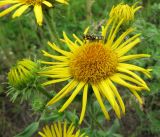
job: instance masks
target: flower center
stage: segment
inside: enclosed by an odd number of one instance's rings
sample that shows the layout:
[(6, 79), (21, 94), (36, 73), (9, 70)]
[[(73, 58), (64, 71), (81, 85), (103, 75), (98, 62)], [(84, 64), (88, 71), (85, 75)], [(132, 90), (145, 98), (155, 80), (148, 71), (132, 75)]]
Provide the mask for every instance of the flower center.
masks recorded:
[(91, 43), (87, 43), (80, 48), (82, 49), (78, 49), (78, 53), (74, 55), (70, 62), (70, 72), (75, 79), (81, 81), (91, 82), (94, 83), (98, 82), (103, 79), (105, 79), (110, 76), (114, 74), (116, 70), (118, 62), (117, 54), (110, 48), (108, 47), (104, 47), (104, 45), (102, 43), (98, 42), (89, 42)]

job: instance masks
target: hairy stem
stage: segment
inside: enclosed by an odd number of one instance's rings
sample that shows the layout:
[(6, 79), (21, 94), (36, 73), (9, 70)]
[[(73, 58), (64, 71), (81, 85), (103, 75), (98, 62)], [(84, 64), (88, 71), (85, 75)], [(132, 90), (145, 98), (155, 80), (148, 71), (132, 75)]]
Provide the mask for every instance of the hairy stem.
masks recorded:
[(53, 96), (49, 93), (41, 86), (39, 86), (41, 85), (37, 86), (38, 91), (42, 93), (44, 95), (49, 99), (53, 98)]

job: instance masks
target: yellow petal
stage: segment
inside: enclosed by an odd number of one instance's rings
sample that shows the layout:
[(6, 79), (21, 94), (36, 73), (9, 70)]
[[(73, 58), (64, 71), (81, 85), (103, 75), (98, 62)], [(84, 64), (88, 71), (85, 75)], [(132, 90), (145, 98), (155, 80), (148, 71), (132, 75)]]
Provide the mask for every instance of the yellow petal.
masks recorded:
[(81, 124), (84, 118), (85, 112), (86, 111), (87, 99), (88, 88), (88, 84), (86, 84), (84, 88), (83, 95), (82, 106), (82, 110), (79, 122), (79, 124)]
[(135, 65), (124, 63), (119, 63), (119, 67), (125, 68), (129, 70), (139, 71), (146, 75), (147, 77), (151, 78), (150, 71), (147, 69), (145, 69), (141, 67)]
[(120, 44), (125, 38), (127, 35), (134, 31), (134, 29), (132, 28), (130, 28), (126, 30), (115, 42), (112, 47), (112, 49), (113, 49), (117, 48)]
[(69, 127), (67, 131), (67, 137), (70, 137), (72, 134), (75, 128), (73, 125), (73, 122)]
[(0, 17), (7, 15), (9, 13), (21, 5), (23, 4), (21, 3), (17, 3), (19, 4), (16, 4), (8, 8), (1, 12), (0, 13)]
[(136, 55), (131, 55), (123, 56), (119, 58), (119, 62), (122, 62), (135, 59), (142, 58), (147, 58), (151, 56), (148, 54), (134, 54)]
[(142, 99), (138, 94), (136, 90), (130, 89), (130, 90), (135, 96), (141, 105), (143, 104), (143, 100)]
[[(117, 33), (119, 30), (119, 28), (123, 22), (123, 19), (120, 19), (122, 20), (118, 22), (120, 23), (116, 24), (116, 23), (115, 21), (113, 26), (112, 27), (114, 30), (112, 34), (112, 29), (110, 33), (106, 44), (108, 45), (112, 45), (113, 42), (115, 38)], [(117, 25), (115, 28), (114, 24), (115, 25)]]
[(115, 28), (115, 26), (117, 22), (115, 21), (113, 21), (111, 27), (111, 29), (109, 31), (107, 42), (110, 40), (112, 35)]
[(59, 61), (67, 61), (68, 60), (67, 57), (63, 56), (58, 56), (50, 54), (47, 52), (43, 50), (42, 51), (44, 56), (52, 58)]
[(38, 132), (38, 134), (42, 137), (48, 137), (46, 135), (41, 132)]
[(58, 127), (60, 135), (60, 137), (62, 137), (62, 129), (60, 121), (58, 121)]
[(59, 111), (60, 112), (62, 112), (67, 108), (77, 95), (84, 86), (86, 84), (84, 82), (81, 82), (77, 85), (77, 89), (76, 87), (75, 92), (74, 90), (72, 94), (62, 107)]
[(62, 65), (67, 66), (69, 64), (65, 62), (51, 62), (43, 61), (39, 60), (39, 62), (43, 64), (54, 65)]
[(72, 52), (75, 51), (76, 48), (77, 50), (78, 46), (71, 41), (67, 36), (65, 32), (63, 32), (63, 34), (64, 40), (67, 45)]
[(56, 83), (63, 82), (61, 81), (66, 81), (70, 78), (60, 78), (62, 79), (51, 80), (42, 84), (44, 86)]
[(125, 54), (135, 46), (142, 41), (138, 38), (136, 39), (124, 47), (117, 51), (117, 53), (119, 57)]
[(44, 75), (45, 77), (56, 78), (70, 78), (72, 76), (69, 74), (63, 73), (65, 74), (53, 75)]
[(18, 17), (22, 15), (28, 8), (30, 5), (22, 5), (21, 7), (16, 10), (12, 16), (12, 18)]
[(43, 19), (42, 6), (38, 4), (37, 4), (35, 5), (34, 6), (34, 11), (37, 22), (39, 26), (42, 26)]
[(45, 126), (43, 129), (43, 130), (46, 136), (48, 136), (48, 132)]
[(134, 12), (135, 12), (142, 8), (142, 6), (137, 6), (139, 7), (134, 8)]
[(72, 128), (68, 134), (69, 137), (72, 136), (74, 131), (75, 127), (72, 127)]
[(83, 42), (74, 34), (73, 33), (73, 37), (77, 40), (80, 45), (83, 45)]
[(85, 137), (83, 136), (87, 137), (89, 136), (85, 136), (85, 133), (82, 134), (78, 137)]
[(66, 137), (67, 137), (67, 130), (66, 132), (67, 124), (65, 120), (63, 130), (63, 136)]
[(78, 130), (75, 135), (75, 137), (79, 137), (80, 133), (80, 130)]
[(73, 80), (67, 84), (61, 91), (59, 91), (57, 95), (54, 95), (56, 96), (52, 98), (47, 104), (48, 105), (46, 106), (51, 105), (55, 103), (64, 97), (68, 94), (70, 93), (68, 92), (70, 92), (76, 87), (78, 83), (75, 81)]
[(119, 74), (121, 73), (117, 74), (119, 77), (125, 80), (129, 81), (138, 85), (139, 86), (145, 88), (143, 89), (147, 89), (146, 86), (146, 85), (139, 81), (131, 77), (124, 74)]
[(130, 75), (134, 78), (146, 85), (145, 81), (135, 73), (127, 69), (121, 67), (117, 67), (117, 70), (121, 72), (126, 73)]
[(17, 86), (19, 82), (20, 84), (20, 80), (21, 81), (17, 71), (16, 69), (14, 70), (13, 70), (15, 78), (15, 82), (17, 83)]
[(55, 0), (58, 2), (64, 4), (68, 4), (67, 0)]
[(105, 97), (106, 97), (110, 104), (114, 107), (115, 103), (114, 94), (113, 96), (112, 90), (111, 92), (107, 84), (103, 81), (104, 82), (100, 82), (99, 87), (101, 90), (101, 91)]
[(19, 1), (13, 0), (15, 1), (11, 0), (4, 0), (0, 1), (0, 7), (5, 6), (10, 4), (19, 3)]
[(110, 117), (106, 109), (101, 97), (98, 89), (96, 85), (92, 84), (92, 86), (94, 93), (101, 108), (104, 114), (106, 119), (109, 120), (110, 120)]
[(125, 113), (125, 106), (123, 101), (120, 95), (117, 90), (116, 86), (114, 85), (110, 79), (108, 79), (108, 83), (111, 88), (113, 91), (118, 100), (121, 107), (123, 113)]
[(54, 127), (55, 126), (51, 125), (51, 130), (53, 137), (55, 136), (56, 137), (56, 133), (55, 132)]
[(50, 42), (48, 42), (48, 45), (54, 50), (55, 50), (60, 53), (63, 54), (63, 55), (68, 57), (69, 56), (73, 54), (71, 53), (61, 49), (53, 43), (53, 44)]
[[(99, 87), (101, 88), (101, 92), (103, 92), (103, 93), (113, 108), (118, 118), (122, 117), (121, 116), (119, 107), (116, 101), (112, 90), (108, 85), (109, 85), (107, 79), (105, 82), (103, 81), (102, 80)], [(105, 83), (106, 82), (108, 83)]]
[(67, 131), (67, 137), (68, 135), (68, 134), (74, 126), (73, 127), (73, 123), (72, 122)]
[(84, 32), (83, 34), (86, 35), (88, 32), (90, 27), (87, 27)]
[(49, 7), (53, 7), (53, 5), (48, 1), (43, 1), (42, 3)]
[(108, 29), (113, 20), (113, 17), (112, 19), (110, 18), (107, 22), (105, 26), (103, 27), (102, 28), (102, 36), (105, 37), (106, 37)]
[(46, 130), (47, 134), (45, 135), (50, 136), (52, 137), (52, 133), (49, 127), (48, 126), (47, 124), (46, 126)]
[(52, 67), (54, 68), (50, 67), (47, 67), (46, 70), (45, 70), (41, 72), (38, 73), (41, 75), (58, 75), (59, 73), (62, 74), (66, 74), (70, 71), (69, 70), (66, 66), (66, 68), (58, 67)]
[(54, 123), (54, 127), (57, 137), (60, 137), (60, 133), (56, 123)]
[(134, 9), (137, 5), (138, 3), (139, 5), (139, 2), (135, 2), (132, 7)]
[(125, 87), (137, 90), (137, 91), (141, 91), (143, 89), (140, 87), (136, 86), (129, 83), (128, 83), (121, 78), (117, 75), (115, 75), (109, 78), (114, 82), (115, 82)]
[(140, 36), (142, 34), (138, 33), (140, 34), (137, 34), (130, 38), (120, 45), (118, 45), (120, 46), (115, 49), (117, 51), (119, 51), (120, 50), (128, 44)]

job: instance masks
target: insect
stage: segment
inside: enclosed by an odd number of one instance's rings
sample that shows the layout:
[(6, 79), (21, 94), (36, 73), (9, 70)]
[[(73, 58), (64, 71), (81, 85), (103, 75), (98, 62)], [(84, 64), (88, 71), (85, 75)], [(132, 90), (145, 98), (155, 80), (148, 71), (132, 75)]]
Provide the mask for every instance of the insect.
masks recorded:
[(103, 36), (96, 35), (92, 34), (85, 34), (87, 35), (83, 35), (83, 38), (86, 42), (86, 40), (91, 41), (96, 41), (103, 40)]

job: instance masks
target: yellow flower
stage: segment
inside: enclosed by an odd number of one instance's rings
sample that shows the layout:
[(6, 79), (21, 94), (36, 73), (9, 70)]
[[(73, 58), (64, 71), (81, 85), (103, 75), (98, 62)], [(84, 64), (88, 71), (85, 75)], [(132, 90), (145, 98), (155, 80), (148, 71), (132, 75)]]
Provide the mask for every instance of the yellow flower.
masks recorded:
[[(70, 104), (74, 99), (81, 91), (83, 92), (82, 103), (82, 110), (79, 123), (81, 123), (84, 117), (86, 108), (88, 92), (89, 86), (91, 86), (102, 110), (107, 120), (111, 119), (102, 100), (102, 96), (107, 99), (113, 108), (119, 119), (121, 116), (121, 109), (124, 114), (125, 112), (125, 107), (121, 97), (114, 83), (121, 85), (128, 88), (136, 97), (142, 105), (142, 100), (139, 95), (141, 90), (149, 90), (144, 80), (133, 71), (141, 72), (150, 78), (149, 70), (135, 65), (130, 64), (124, 62), (131, 60), (144, 57), (151, 57), (147, 54), (142, 54), (126, 55), (129, 51), (139, 43), (140, 43), (140, 34), (135, 35), (130, 38), (126, 39), (127, 35), (135, 30), (131, 27), (118, 37), (117, 36), (118, 31), (123, 21), (122, 19), (118, 24), (112, 20), (111, 18), (103, 28), (102, 26), (102, 36), (105, 38), (102, 40), (96, 40), (92, 41), (88, 40), (83, 41), (74, 34), (75, 42), (71, 41), (67, 36), (65, 32), (63, 32), (64, 39), (62, 41), (66, 43), (70, 51), (63, 50), (61, 49), (53, 43), (48, 43), (51, 48), (62, 55), (53, 55), (43, 50), (44, 56), (54, 59), (50, 62), (42, 61), (42, 63), (50, 65), (47, 69), (40, 73), (41, 75), (49, 77), (54, 79), (43, 83), (44, 86), (47, 85), (64, 81), (70, 82), (56, 95), (49, 101), (47, 105), (51, 105), (57, 102), (61, 99), (70, 94), (71, 95), (58, 112), (63, 112)], [(87, 28), (83, 34), (87, 34), (89, 28)]]
[(38, 69), (38, 65), (34, 62), (28, 59), (24, 59), (21, 61), (17, 61), (19, 62), (15, 65), (17, 66), (12, 67), (9, 72), (8, 75), (9, 84), (14, 87), (19, 89), (23, 87), (24, 87), (35, 78), (35, 73), (36, 73)]
[[(22, 15), (29, 7), (33, 6), (35, 15), (37, 22), (41, 27), (43, 20), (42, 6), (43, 4), (50, 8), (51, 7), (53, 6), (49, 1), (45, 0), (3, 0), (1, 1), (0, 2), (0, 6), (10, 5), (12, 6), (10, 6), (6, 9), (4, 11), (0, 12), (0, 17), (4, 16), (14, 10), (17, 9), (12, 16), (12, 18), (18, 17)], [(56, 1), (64, 4), (68, 4), (67, 1), (68, 0), (56, 0)]]
[(70, 125), (68, 129), (67, 130), (67, 125), (66, 120), (63, 125), (59, 120), (57, 124), (55, 123), (50, 126), (50, 128), (47, 124), (44, 128), (43, 126), (43, 132), (39, 132), (39, 135), (42, 137), (88, 137), (84, 135), (86, 134), (85, 133), (81, 134), (80, 131), (81, 130), (79, 130), (75, 132), (74, 133), (75, 127), (74, 128), (73, 123)]
[(109, 15), (111, 17), (109, 18), (114, 18), (114, 19), (119, 21), (123, 18), (124, 19), (124, 23), (128, 23), (130, 21), (134, 20), (134, 16), (135, 12), (142, 8), (142, 6), (140, 6), (136, 7), (137, 3), (136, 3), (132, 6), (127, 5), (129, 4), (121, 4), (123, 3), (119, 4), (115, 7), (113, 6)]

